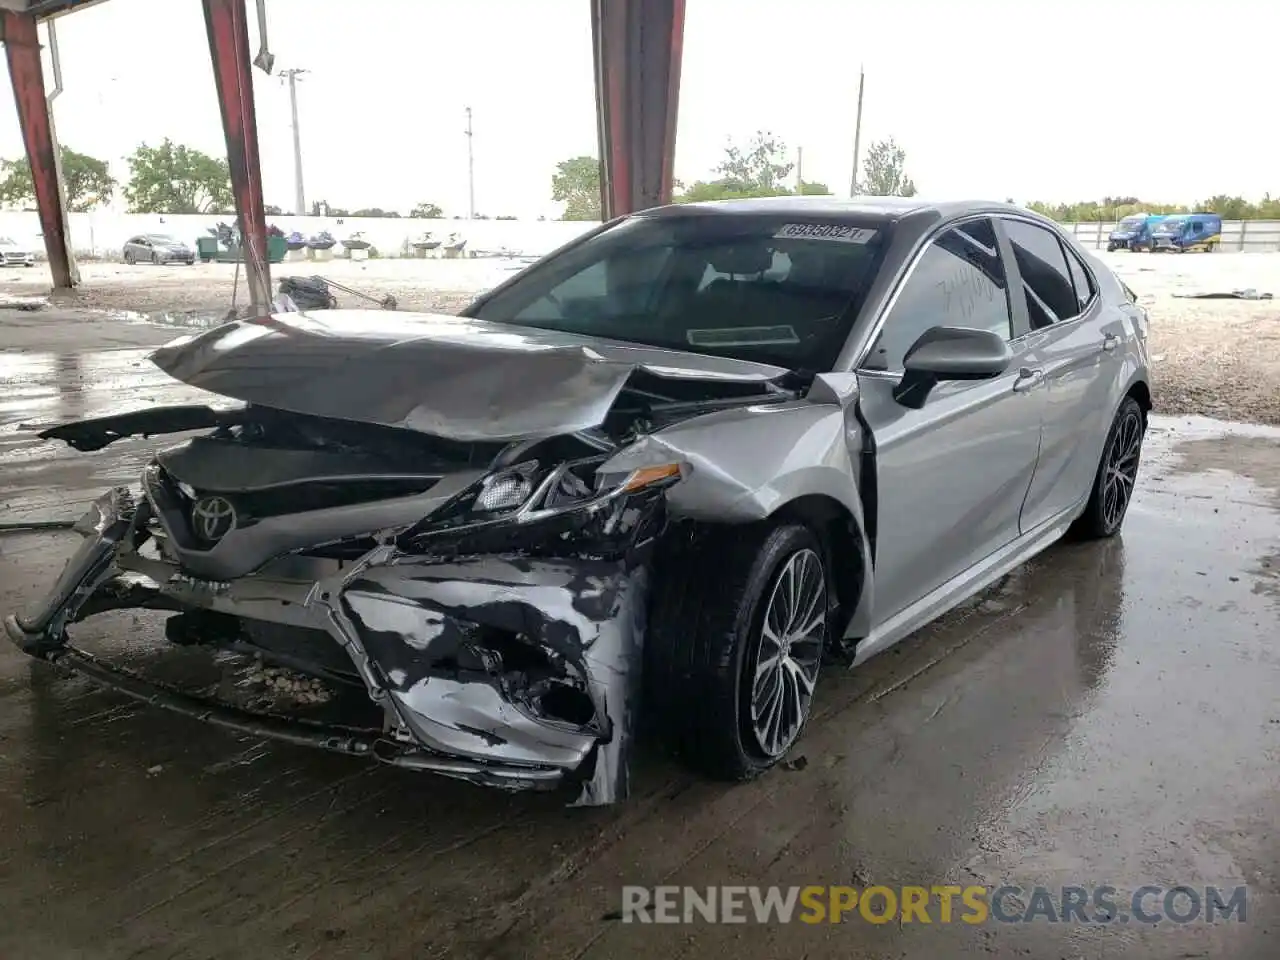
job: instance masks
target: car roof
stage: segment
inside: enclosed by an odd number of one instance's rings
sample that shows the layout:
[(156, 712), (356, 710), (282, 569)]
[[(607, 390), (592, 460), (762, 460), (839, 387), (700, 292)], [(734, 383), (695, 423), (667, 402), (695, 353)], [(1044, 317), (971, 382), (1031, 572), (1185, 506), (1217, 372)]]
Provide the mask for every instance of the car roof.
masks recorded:
[(887, 221), (916, 220), (931, 222), (968, 214), (987, 213), (991, 214), (1012, 213), (1027, 216), (1030, 212), (1011, 203), (979, 200), (941, 200), (916, 197), (895, 197), (861, 196), (846, 198), (827, 196), (799, 196), (786, 196), (710, 201), (668, 205), (640, 212), (636, 216), (657, 217), (674, 217), (704, 215), (776, 215), (819, 216), (833, 218), (879, 219)]

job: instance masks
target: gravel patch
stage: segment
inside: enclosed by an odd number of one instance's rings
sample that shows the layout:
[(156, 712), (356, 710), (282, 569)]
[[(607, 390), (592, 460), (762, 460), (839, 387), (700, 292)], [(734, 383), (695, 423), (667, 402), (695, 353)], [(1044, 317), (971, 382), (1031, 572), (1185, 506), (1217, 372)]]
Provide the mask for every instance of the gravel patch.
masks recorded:
[[(1176, 415), (1199, 414), (1227, 420), (1280, 425), (1280, 254), (1223, 253), (1177, 255), (1115, 252), (1099, 254), (1135, 292), (1150, 314), (1153, 395), (1157, 412)], [(1278, 299), (1253, 301), (1184, 299), (1173, 295), (1248, 289), (1271, 293)]]

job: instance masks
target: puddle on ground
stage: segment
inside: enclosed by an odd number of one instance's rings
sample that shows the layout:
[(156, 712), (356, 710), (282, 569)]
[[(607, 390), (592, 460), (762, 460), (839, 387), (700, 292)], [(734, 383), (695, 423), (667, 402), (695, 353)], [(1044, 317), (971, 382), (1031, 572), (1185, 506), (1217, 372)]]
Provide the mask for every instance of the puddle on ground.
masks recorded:
[(112, 311), (111, 315), (127, 322), (190, 329), (208, 329), (222, 325), (233, 317), (229, 311), (192, 310), (194, 311), (156, 311), (150, 312)]
[(1246, 433), (1238, 428), (1224, 435), (1181, 439), (1174, 446), (1172, 451), (1176, 459), (1172, 469), (1177, 473), (1190, 474), (1217, 471), (1224, 471), (1246, 478), (1268, 493), (1272, 504), (1280, 505), (1280, 431), (1261, 434)]

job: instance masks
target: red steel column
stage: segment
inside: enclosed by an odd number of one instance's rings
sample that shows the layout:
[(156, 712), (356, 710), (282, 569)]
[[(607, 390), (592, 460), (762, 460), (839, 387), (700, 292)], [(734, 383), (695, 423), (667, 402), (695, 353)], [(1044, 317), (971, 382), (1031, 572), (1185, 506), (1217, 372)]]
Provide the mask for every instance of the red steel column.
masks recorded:
[(676, 126), (686, 0), (591, 0), (601, 175), (602, 212), (605, 220), (671, 202)]
[(272, 299), (266, 238), (266, 226), (253, 94), (252, 67), (245, 0), (202, 0), (223, 123), (236, 210), (241, 228), (248, 289), (255, 314), (263, 317), (270, 313)]
[(57, 160), (49, 106), (45, 91), (37, 24), (35, 16), (6, 10), (0, 13), (7, 59), (21, 131), (32, 176), (38, 211), (54, 288), (70, 289), (75, 283), (69, 251), (67, 223), (59, 181)]

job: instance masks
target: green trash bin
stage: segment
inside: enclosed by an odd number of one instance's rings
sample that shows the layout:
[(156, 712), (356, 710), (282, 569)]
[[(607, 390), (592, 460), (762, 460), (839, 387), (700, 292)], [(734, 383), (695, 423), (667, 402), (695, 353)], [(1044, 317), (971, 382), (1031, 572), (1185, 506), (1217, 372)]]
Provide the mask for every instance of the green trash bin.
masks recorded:
[(282, 263), (287, 252), (287, 238), (283, 236), (273, 236), (267, 237), (267, 245), (268, 261), (271, 263)]
[(210, 236), (198, 237), (196, 243), (197, 253), (200, 260), (205, 263), (211, 262), (217, 258), (218, 250), (218, 241), (216, 237)]

